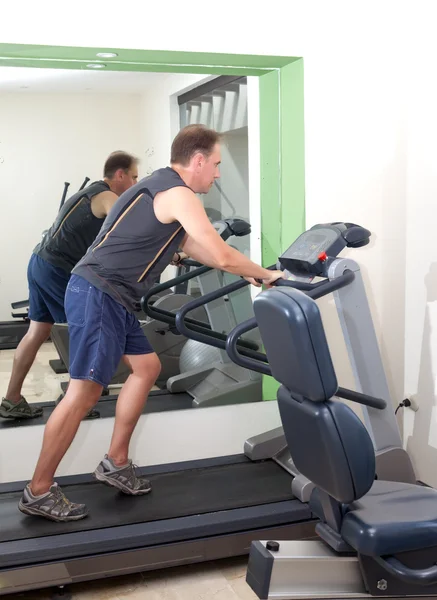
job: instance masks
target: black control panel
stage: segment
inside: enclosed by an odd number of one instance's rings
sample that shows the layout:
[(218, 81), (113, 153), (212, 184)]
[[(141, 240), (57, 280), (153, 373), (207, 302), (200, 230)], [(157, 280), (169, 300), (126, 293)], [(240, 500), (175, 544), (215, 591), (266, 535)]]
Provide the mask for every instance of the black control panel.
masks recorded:
[(297, 275), (306, 274), (321, 275), (326, 262), (330, 259), (334, 258), (346, 247), (362, 247), (369, 243), (371, 234), (369, 230), (355, 224), (338, 222), (334, 223), (317, 225), (300, 235), (298, 239), (279, 257), (279, 264), (281, 268)]

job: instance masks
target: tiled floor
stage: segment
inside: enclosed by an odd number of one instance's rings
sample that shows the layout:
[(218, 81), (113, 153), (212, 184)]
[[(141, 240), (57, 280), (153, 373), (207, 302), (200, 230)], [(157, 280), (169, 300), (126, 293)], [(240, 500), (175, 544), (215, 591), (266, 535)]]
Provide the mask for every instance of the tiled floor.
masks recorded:
[[(247, 558), (240, 558), (162, 570), (121, 577), (114, 579), (77, 584), (70, 587), (73, 600), (255, 600), (257, 597), (248, 586), (245, 581)], [(42, 348), (23, 388), (23, 393), (30, 402), (54, 400), (59, 394), (60, 382), (68, 379), (68, 375), (56, 375), (49, 366), (49, 360), (58, 357), (52, 345), (48, 342)], [(11, 369), (14, 351), (0, 351), (0, 396), (5, 393)], [(51, 600), (53, 591), (41, 590), (15, 595), (1, 596), (2, 600), (24, 599), (29, 600)]]
[[(78, 584), (70, 587), (73, 600), (256, 600), (257, 597), (245, 582), (246, 559), (240, 558), (162, 570), (101, 581)], [(29, 600), (51, 600), (51, 591), (41, 591), (2, 597), (6, 600), (24, 599)]]
[[(49, 365), (49, 360), (54, 359), (60, 359), (52, 343), (44, 343), (40, 350), (28, 376), (25, 381), (23, 388), (23, 394), (29, 402), (37, 402), (54, 400), (60, 395), (60, 383), (63, 381), (68, 381), (68, 374), (56, 375)], [(14, 350), (0, 350), (0, 397), (5, 394), (13, 362)]]

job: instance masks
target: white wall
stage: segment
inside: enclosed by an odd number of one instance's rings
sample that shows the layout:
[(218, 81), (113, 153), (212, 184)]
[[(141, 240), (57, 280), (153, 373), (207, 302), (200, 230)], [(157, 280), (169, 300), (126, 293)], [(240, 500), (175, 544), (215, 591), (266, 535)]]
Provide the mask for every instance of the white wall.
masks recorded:
[[(77, 190), (86, 176), (93, 180), (102, 178), (103, 164), (110, 152), (122, 149), (142, 157), (141, 137), (138, 124), (142, 96), (136, 95), (41, 94), (7, 93), (0, 96), (0, 209), (2, 228), (0, 239), (0, 320), (9, 320), (11, 311), (10, 302), (28, 298), (26, 271), (32, 250), (41, 238), (41, 233), (50, 226), (57, 213), (65, 181), (70, 182), (69, 196)], [(140, 163), (140, 174), (143, 167)]]
[(406, 208), (406, 273), (405, 392), (413, 396), (419, 407), (419, 412), (406, 411), (405, 428), (407, 448), (413, 458), (415, 468), (422, 480), (437, 487), (437, 390), (436, 386), (437, 366), (437, 248), (436, 240), (437, 206), (437, 153), (436, 149), (437, 131), (437, 86), (434, 78), (429, 76), (433, 69), (433, 56), (424, 57), (419, 64), (413, 64), (408, 70), (408, 85), (406, 91), (408, 141), (408, 158)]
[[(271, 0), (266, 10), (255, 11), (245, 3), (224, 0), (215, 12), (212, 26), (206, 22), (203, 11), (182, 13), (176, 0), (152, 5), (133, 0), (129, 7), (136, 17), (127, 28), (120, 28), (115, 20), (107, 18), (103, 28), (100, 7), (87, 4), (87, 28), (83, 27), (81, 11), (75, 8), (62, 23), (41, 19), (42, 14), (57, 14), (55, 2), (44, 2), (27, 7), (25, 22), (17, 12), (20, 8), (9, 5), (3, 17), (2, 41), (16, 43), (132, 48), (190, 51), (303, 56), (305, 73), (305, 155), (307, 223), (335, 220), (352, 220), (367, 226), (374, 234), (371, 246), (354, 253), (362, 265), (395, 402), (405, 394), (422, 389), (416, 441), (410, 445), (419, 476), (429, 483), (436, 484), (434, 441), (429, 439), (428, 420), (432, 431), (436, 424), (434, 405), (434, 377), (437, 361), (430, 349), (433, 345), (430, 333), (434, 315), (433, 287), (434, 265), (435, 145), (435, 88), (431, 81), (435, 81), (433, 60), (437, 49), (433, 17), (434, 3), (425, 0), (400, 2), (392, 0), (306, 2)], [(166, 27), (149, 27), (144, 37), (144, 22), (165, 23)], [(167, 19), (173, 9), (178, 19)], [(417, 273), (417, 261), (423, 261), (427, 256)], [(293, 17), (285, 19), (285, 11)]]
[(170, 161), (170, 150), (172, 141), (179, 130), (179, 108), (177, 102), (177, 96), (210, 79), (210, 76), (181, 74), (171, 74), (163, 82), (155, 86), (142, 98), (140, 124), (140, 129), (143, 147), (145, 148), (144, 157), (144, 175), (148, 175), (156, 169), (168, 166)]
[[(323, 61), (315, 59), (305, 61), (305, 118), (306, 222), (308, 227), (318, 223), (338, 220), (358, 223), (372, 231), (371, 244), (363, 249), (344, 251), (342, 255), (355, 259), (361, 265), (394, 402), (403, 399), (404, 340), (405, 230), (405, 144), (403, 133), (403, 115), (401, 110), (402, 82), (397, 76), (398, 65), (395, 59), (381, 54), (377, 63), (355, 54), (346, 53), (328, 65)], [(336, 366), (341, 385), (354, 386), (348, 363), (344, 359), (344, 348), (333, 302), (329, 303), (329, 312), (324, 301), (324, 314)]]

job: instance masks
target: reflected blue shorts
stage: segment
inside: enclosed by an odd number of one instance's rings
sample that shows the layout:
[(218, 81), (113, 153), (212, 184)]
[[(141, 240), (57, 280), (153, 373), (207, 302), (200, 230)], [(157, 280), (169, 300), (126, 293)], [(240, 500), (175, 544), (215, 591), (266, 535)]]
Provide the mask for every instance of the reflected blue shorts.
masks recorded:
[(36, 254), (32, 254), (28, 266), (27, 274), (29, 293), (29, 317), (32, 321), (51, 323), (64, 323), (67, 321), (64, 308), (64, 298), (66, 289), (71, 275), (59, 267), (54, 266)]

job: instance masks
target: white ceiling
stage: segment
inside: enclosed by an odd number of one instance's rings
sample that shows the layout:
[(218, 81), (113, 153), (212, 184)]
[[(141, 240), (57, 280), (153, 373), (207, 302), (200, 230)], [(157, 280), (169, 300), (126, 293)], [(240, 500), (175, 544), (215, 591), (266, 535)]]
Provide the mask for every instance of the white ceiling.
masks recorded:
[(0, 67), (0, 93), (10, 92), (35, 93), (114, 93), (135, 94), (144, 92), (148, 87), (171, 76), (167, 73), (129, 72), (119, 72), (88, 69), (76, 70), (28, 68), (20, 67)]

